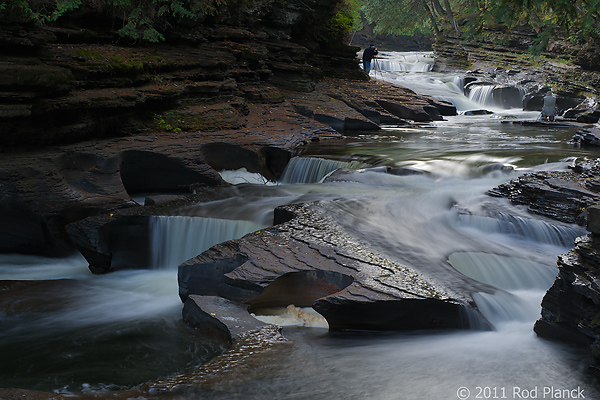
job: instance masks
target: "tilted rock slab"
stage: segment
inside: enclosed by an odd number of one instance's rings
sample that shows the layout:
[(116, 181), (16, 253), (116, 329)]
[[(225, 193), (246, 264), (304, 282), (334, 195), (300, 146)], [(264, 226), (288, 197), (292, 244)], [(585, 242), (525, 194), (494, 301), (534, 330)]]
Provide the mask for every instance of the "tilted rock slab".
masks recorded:
[[(403, 330), (426, 329), (461, 329), (473, 327), (473, 321), (480, 323), (483, 319), (476, 310), (469, 291), (439, 284), (426, 279), (415, 269), (386, 259), (362, 245), (325, 216), (313, 205), (295, 205), (276, 209), (275, 222), (287, 221), (276, 226), (247, 235), (243, 238), (222, 243), (214, 246), (200, 255), (181, 264), (178, 275), (180, 296), (189, 310), (191, 301), (197, 304), (192, 308), (200, 307), (198, 296), (219, 296), (247, 306), (251, 312), (268, 307), (284, 307), (290, 304), (300, 307), (312, 307), (327, 319), (330, 330)], [(191, 326), (197, 324), (190, 312), (183, 316)], [(489, 291), (482, 283), (476, 290)]]
[(590, 175), (565, 172), (539, 172), (526, 174), (510, 182), (488, 191), (489, 195), (508, 198), (514, 204), (526, 205), (530, 212), (563, 222), (584, 225), (586, 217), (583, 211), (589, 206), (600, 200), (600, 195), (595, 184), (595, 180)]

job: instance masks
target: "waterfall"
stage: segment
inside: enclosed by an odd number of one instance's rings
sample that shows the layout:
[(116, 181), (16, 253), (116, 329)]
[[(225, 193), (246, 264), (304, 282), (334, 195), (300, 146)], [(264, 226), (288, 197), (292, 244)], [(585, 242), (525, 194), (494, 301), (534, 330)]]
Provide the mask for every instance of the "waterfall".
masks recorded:
[(473, 215), (459, 215), (459, 226), (466, 228), (473, 228), (486, 233), (496, 233), (519, 236), (525, 238), (530, 241), (564, 247), (572, 247), (576, 238), (585, 234), (586, 231), (580, 228), (553, 223), (501, 213), (497, 213), (494, 217), (490, 217)]
[(357, 161), (346, 162), (319, 158), (306, 157), (293, 157), (286, 167), (278, 183), (289, 184), (312, 183), (319, 182), (330, 173), (341, 168), (358, 168), (365, 165), (364, 163)]
[(150, 252), (151, 268), (156, 269), (172, 268), (189, 259), (196, 256), (216, 244), (229, 240), (238, 238), (265, 227), (254, 221), (220, 219), (211, 218), (176, 216), (155, 216), (150, 218)]
[(513, 86), (489, 84), (482, 85), (480, 84), (473, 84), (465, 88), (469, 99), (474, 102), (482, 105), (486, 107), (503, 109), (522, 108), (522, 99), (526, 92), (524, 88)]
[(528, 301), (522, 297), (518, 297), (508, 292), (504, 292), (500, 291), (493, 294), (483, 293), (474, 293), (473, 298), (479, 310), (490, 323), (496, 327), (501, 324), (525, 322), (529, 328), (528, 322), (535, 320), (539, 314), (539, 304)]
[(541, 296), (551, 285), (557, 274), (557, 267), (543, 264), (516, 257), (501, 256), (487, 253), (471, 252), (457, 252), (449, 256), (448, 261), (456, 270), (469, 277), (500, 289), (493, 293), (474, 293), (472, 297), (482, 315), (497, 329), (500, 324), (525, 323), (526, 329), (530, 329), (530, 323), (539, 316), (539, 304)]
[(449, 256), (448, 261), (456, 270), (469, 277), (476, 280), (504, 290), (524, 290), (528, 289), (541, 290), (547, 290), (550, 286), (555, 278), (557, 273), (557, 268), (532, 261), (515, 257), (500, 256), (493, 254), (474, 252), (457, 252)]
[(409, 54), (395, 53), (391, 59), (387, 53), (382, 56), (385, 58), (378, 58), (374, 60), (372, 67), (373, 70), (396, 72), (430, 72), (433, 68), (435, 60), (430, 53), (411, 53)]

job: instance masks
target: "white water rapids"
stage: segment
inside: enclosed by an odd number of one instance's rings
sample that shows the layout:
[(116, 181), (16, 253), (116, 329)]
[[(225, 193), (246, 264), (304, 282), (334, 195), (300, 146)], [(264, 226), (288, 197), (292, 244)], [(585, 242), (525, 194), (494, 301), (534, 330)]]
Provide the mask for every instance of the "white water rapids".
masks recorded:
[[(388, 257), (407, 263), (443, 263), (465, 275), (498, 288), (497, 294), (473, 294), (477, 305), (495, 329), (491, 331), (414, 332), (404, 333), (328, 333), (325, 328), (285, 327), (282, 334), (292, 340), (289, 345), (258, 354), (232, 380), (224, 370), (214, 384), (176, 397), (184, 399), (431, 399), (520, 398), (536, 389), (540, 399), (545, 389), (583, 390), (586, 398), (600, 398), (595, 380), (585, 372), (589, 361), (584, 350), (538, 338), (531, 329), (540, 312), (540, 301), (556, 275), (556, 256), (569, 250), (575, 237), (586, 232), (580, 227), (549, 221), (501, 199), (486, 196), (486, 191), (527, 171), (566, 169), (572, 157), (589, 156), (587, 152), (563, 144), (574, 133), (567, 129), (533, 129), (499, 122), (501, 117), (535, 118), (536, 114), (498, 108), (496, 114), (470, 117), (462, 115), (416, 127), (388, 128), (375, 132), (363, 132), (339, 141), (311, 144), (295, 165), (302, 169), (288, 172), (289, 176), (312, 177), (297, 184), (291, 177), (285, 184), (240, 183), (236, 197), (189, 208), (184, 216), (154, 220), (155, 269), (146, 271), (122, 271), (102, 276), (92, 276), (80, 256), (61, 261), (13, 255), (0, 257), (0, 279), (46, 279), (69, 278), (88, 285), (84, 297), (73, 305), (47, 315), (28, 315), (24, 318), (0, 314), (0, 350), (4, 356), (10, 348), (11, 362), (0, 361), (0, 385), (71, 391), (92, 391), (135, 385), (158, 376), (189, 370), (220, 350), (205, 339), (187, 335), (179, 324), (181, 305), (177, 294), (176, 265), (215, 243), (266, 227), (276, 205), (321, 200), (332, 217)], [(466, 106), (461, 109), (482, 108), (457, 91), (458, 78), (429, 72), (405, 72), (408, 67), (382, 73), (383, 78)], [(331, 171), (324, 159), (345, 163), (364, 159), (380, 160), (378, 165), (424, 172), (416, 175), (393, 175), (361, 168), (319, 184)], [(115, 382), (114, 370), (136, 371), (127, 382)], [(225, 174), (247, 182), (262, 181), (242, 172)], [(147, 370), (160, 364), (173, 365), (165, 372)], [(58, 347), (34, 345), (58, 341)], [(149, 330), (135, 331), (131, 327), (146, 325)], [(115, 331), (126, 335), (115, 338)]]

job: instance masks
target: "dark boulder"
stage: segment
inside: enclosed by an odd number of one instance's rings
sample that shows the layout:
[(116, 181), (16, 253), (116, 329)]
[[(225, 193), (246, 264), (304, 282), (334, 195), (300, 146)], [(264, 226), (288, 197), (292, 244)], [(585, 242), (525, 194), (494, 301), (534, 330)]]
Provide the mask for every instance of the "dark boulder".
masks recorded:
[(589, 129), (584, 129), (578, 130), (569, 142), (570, 144), (581, 147), (591, 146), (595, 147), (596, 146), (600, 146), (600, 131), (596, 128)]

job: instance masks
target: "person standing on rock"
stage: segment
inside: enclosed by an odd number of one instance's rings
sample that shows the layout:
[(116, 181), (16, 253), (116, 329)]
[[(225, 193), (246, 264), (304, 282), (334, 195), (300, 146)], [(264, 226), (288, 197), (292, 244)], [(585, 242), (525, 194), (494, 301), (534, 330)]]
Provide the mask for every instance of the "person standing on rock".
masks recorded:
[(371, 69), (371, 64), (372, 60), (378, 53), (378, 51), (374, 44), (371, 44), (369, 47), (364, 50), (363, 55), (363, 67), (367, 74), (369, 74)]
[(542, 100), (543, 106), (541, 114), (542, 114), (542, 120), (545, 121), (554, 122), (556, 111), (556, 97), (553, 95), (552, 90), (548, 90)]

